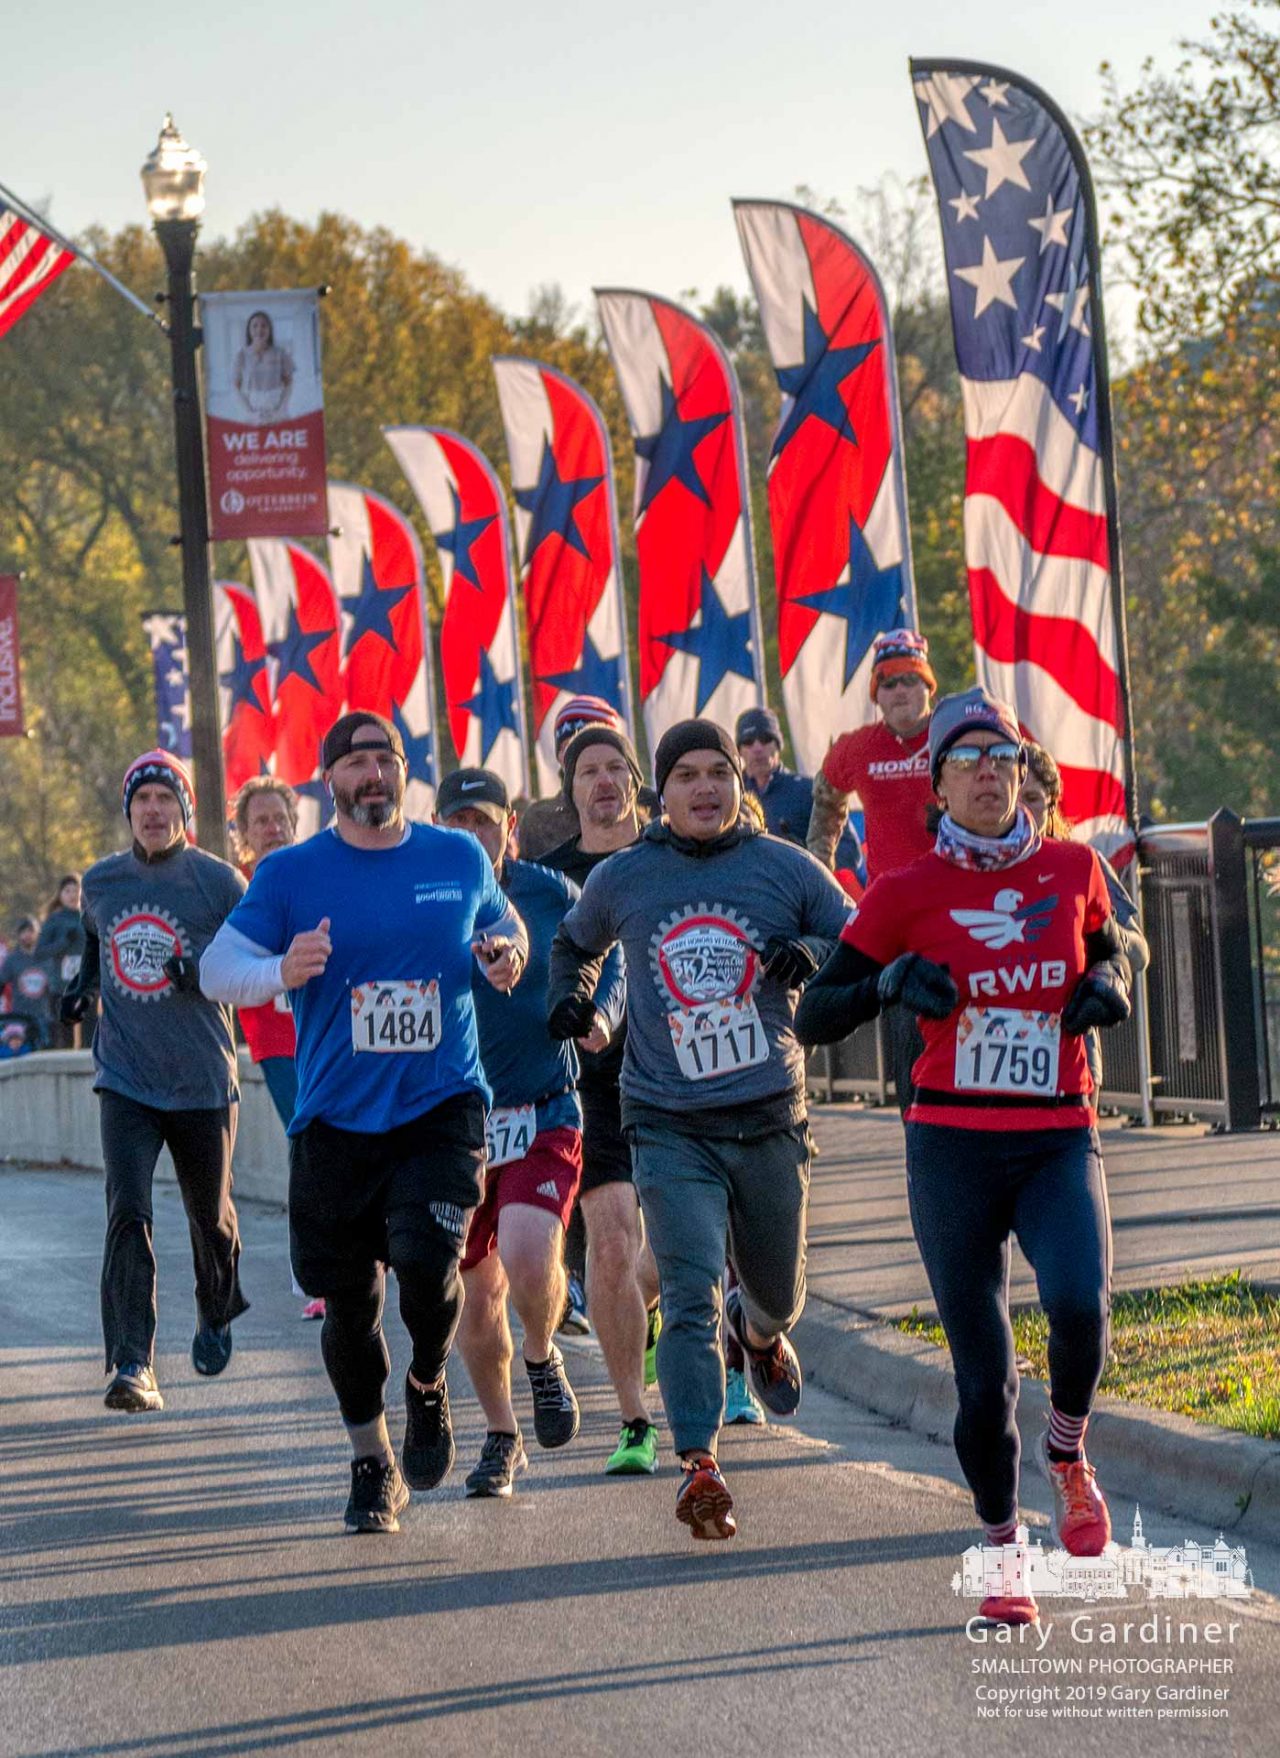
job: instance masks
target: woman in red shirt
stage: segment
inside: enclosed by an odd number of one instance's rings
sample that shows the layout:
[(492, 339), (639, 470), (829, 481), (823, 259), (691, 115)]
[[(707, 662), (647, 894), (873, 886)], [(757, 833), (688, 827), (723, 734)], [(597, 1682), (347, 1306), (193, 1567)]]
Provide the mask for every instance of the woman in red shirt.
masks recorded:
[[(930, 773), (943, 813), (934, 850), (871, 887), (796, 1012), (796, 1033), (805, 1043), (833, 1042), (892, 1004), (918, 1015), (925, 1045), (911, 1072), (916, 1092), (905, 1122), (911, 1220), (953, 1359), (959, 1401), (955, 1445), (989, 1544), (1014, 1543), (1018, 1502), (1017, 1374), (1007, 1295), (1010, 1240), (1014, 1233), (1033, 1268), (1049, 1327), (1051, 1422), (1038, 1451), (1053, 1490), (1058, 1542), (1075, 1555), (1100, 1555), (1111, 1534), (1107, 1508), (1084, 1452), (1085, 1427), (1106, 1358), (1110, 1297), (1110, 1225), (1083, 1033), (1128, 1017), (1130, 980), (1101, 867), (1090, 847), (1043, 840), (1018, 796), (1026, 765), (1020, 729), (1012, 709), (977, 688), (942, 700), (933, 714), (929, 738)], [(981, 1615), (1003, 1622), (1030, 1623), (1039, 1615), (1030, 1593), (985, 1599)]]

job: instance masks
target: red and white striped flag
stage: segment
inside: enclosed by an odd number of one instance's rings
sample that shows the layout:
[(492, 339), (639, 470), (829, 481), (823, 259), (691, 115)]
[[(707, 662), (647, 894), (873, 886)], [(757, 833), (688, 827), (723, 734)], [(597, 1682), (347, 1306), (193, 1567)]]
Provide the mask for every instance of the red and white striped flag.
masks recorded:
[(76, 260), (74, 252), (57, 243), (0, 198), (0, 336), (6, 334), (50, 285)]

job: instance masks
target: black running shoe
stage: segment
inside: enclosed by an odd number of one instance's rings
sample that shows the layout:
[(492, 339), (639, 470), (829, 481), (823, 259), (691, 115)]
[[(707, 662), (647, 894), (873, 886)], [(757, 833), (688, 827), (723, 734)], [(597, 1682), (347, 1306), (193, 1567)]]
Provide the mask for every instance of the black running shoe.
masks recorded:
[(230, 1323), (220, 1327), (201, 1327), (195, 1334), (191, 1350), (193, 1366), (198, 1373), (207, 1377), (213, 1377), (222, 1373), (230, 1362), (233, 1347)]
[(442, 1482), (452, 1468), (455, 1457), (447, 1384), (442, 1377), (438, 1388), (422, 1391), (407, 1376), (405, 1389), (406, 1403), (406, 1428), (401, 1457), (401, 1465), (405, 1479), (412, 1489), (422, 1491), (434, 1489)]
[(551, 1449), (566, 1445), (578, 1434), (580, 1423), (579, 1407), (565, 1372), (563, 1357), (558, 1347), (552, 1344), (547, 1362), (540, 1364), (525, 1363), (533, 1397), (535, 1435), (541, 1447)]
[(759, 1400), (772, 1414), (783, 1418), (792, 1414), (799, 1408), (803, 1384), (800, 1364), (794, 1349), (784, 1334), (780, 1333), (763, 1349), (754, 1347), (748, 1339), (739, 1288), (735, 1287), (725, 1297), (725, 1314), (728, 1327), (742, 1348), (752, 1389)]
[(368, 1456), (352, 1461), (352, 1488), (344, 1516), (344, 1524), (354, 1532), (394, 1533), (399, 1530), (399, 1515), (410, 1502), (410, 1491), (394, 1461), (387, 1462), (376, 1456)]
[(143, 1363), (127, 1363), (119, 1366), (106, 1392), (104, 1401), (107, 1408), (131, 1413), (163, 1410), (164, 1403), (151, 1366)]
[(488, 1431), (478, 1463), (465, 1480), (467, 1496), (472, 1497), (511, 1497), (515, 1476), (527, 1467), (528, 1461), (519, 1430), (515, 1434), (499, 1431)]
[(566, 1305), (558, 1327), (561, 1332), (585, 1335), (591, 1334), (592, 1327), (587, 1312), (585, 1291), (581, 1279), (571, 1270), (566, 1277)]

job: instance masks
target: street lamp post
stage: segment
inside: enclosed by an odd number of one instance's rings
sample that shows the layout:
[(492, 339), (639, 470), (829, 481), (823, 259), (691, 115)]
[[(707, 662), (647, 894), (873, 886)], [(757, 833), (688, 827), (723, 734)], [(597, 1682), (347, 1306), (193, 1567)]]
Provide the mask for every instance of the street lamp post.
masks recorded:
[(168, 268), (168, 304), (183, 583), (193, 756), (199, 804), (198, 839), (203, 849), (226, 858), (226, 805), (218, 712), (214, 624), (201, 409), (196, 357), (201, 338), (196, 322), (194, 266), (195, 244), (204, 207), (205, 160), (182, 137), (169, 115), (141, 173), (149, 213)]

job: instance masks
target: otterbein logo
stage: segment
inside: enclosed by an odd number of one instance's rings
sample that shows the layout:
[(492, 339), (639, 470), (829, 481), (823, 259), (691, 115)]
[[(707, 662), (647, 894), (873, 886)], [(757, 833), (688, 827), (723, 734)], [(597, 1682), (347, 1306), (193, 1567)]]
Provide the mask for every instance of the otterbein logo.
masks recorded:
[(176, 920), (165, 910), (143, 908), (122, 913), (108, 928), (111, 971), (119, 988), (132, 998), (145, 1001), (158, 998), (172, 989), (163, 969), (164, 963), (173, 956), (184, 956), (184, 945)]
[(747, 929), (732, 911), (717, 905), (698, 904), (695, 908), (661, 923), (650, 950), (656, 981), (682, 1008), (743, 995), (753, 987), (759, 966), (758, 954)]

